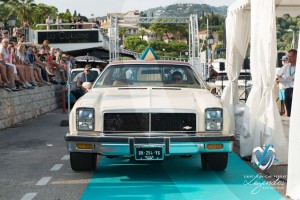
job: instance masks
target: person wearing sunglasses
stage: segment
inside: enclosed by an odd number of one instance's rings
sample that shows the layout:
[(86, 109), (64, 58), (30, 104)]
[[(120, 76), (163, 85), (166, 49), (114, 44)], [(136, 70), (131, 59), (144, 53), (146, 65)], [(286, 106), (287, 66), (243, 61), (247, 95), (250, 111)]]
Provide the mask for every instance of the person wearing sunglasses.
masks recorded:
[(70, 92), (74, 95), (76, 99), (78, 99), (85, 94), (88, 90), (84, 87), (83, 88), (84, 83), (88, 82), (92, 83), (95, 79), (94, 78), (91, 74), (91, 67), (90, 65), (86, 65), (83, 72), (77, 74), (72, 83), (71, 86)]
[[(7, 30), (2, 30), (1, 34), (2, 32), (1, 36), (2, 34), (2, 39), (6, 38), (9, 39), (9, 31)], [(1, 39), (1, 41), (2, 41), (2, 40)]]

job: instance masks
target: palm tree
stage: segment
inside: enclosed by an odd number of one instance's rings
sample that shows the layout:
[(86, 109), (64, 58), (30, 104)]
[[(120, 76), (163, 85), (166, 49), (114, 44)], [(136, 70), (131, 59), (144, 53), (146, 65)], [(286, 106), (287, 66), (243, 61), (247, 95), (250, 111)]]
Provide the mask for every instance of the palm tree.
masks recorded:
[(6, 2), (8, 5), (17, 16), (17, 18), (21, 21), (28, 21), (29, 17), (29, 16), (31, 12), (36, 6), (36, 3), (35, 5), (34, 0), (10, 0)]
[(141, 39), (145, 39), (143, 37), (147, 34), (146, 30), (143, 28), (141, 29), (139, 29), (137, 34), (143, 38)]
[(121, 44), (119, 45), (123, 45), (124, 36), (126, 35), (127, 29), (127, 28), (119, 26), (118, 30), (119, 34), (120, 42)]
[[(5, 27), (0, 27), (3, 29), (4, 28), (8, 29), (7, 28), (8, 17), (12, 15), (13, 13), (11, 9), (6, 5), (8, 4), (3, 3), (5, 4), (0, 5), (0, 22), (1, 20), (4, 24), (2, 25)], [(4, 2), (5, 1), (0, 1), (0, 2)]]

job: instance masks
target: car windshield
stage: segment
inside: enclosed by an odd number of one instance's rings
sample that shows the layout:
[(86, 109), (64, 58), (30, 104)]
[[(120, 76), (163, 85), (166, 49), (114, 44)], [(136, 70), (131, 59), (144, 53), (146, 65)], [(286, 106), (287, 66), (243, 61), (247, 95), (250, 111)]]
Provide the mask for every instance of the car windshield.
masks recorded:
[(162, 87), (174, 87), (195, 88), (204, 89), (205, 85), (190, 67), (191, 66), (183, 65), (161, 64), (123, 64), (119, 65), (114, 65), (108, 66), (97, 80), (93, 88), (114, 87), (141, 87), (145, 86)]

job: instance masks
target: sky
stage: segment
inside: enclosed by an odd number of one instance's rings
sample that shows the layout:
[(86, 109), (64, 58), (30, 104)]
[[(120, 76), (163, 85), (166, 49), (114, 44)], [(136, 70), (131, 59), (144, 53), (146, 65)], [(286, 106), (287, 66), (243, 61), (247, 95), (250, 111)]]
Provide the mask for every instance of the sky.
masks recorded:
[(90, 18), (93, 14), (95, 17), (106, 16), (107, 13), (125, 12), (129, 11), (136, 10), (142, 11), (147, 9), (161, 6), (165, 6), (178, 3), (188, 3), (207, 4), (213, 6), (221, 6), (225, 5), (228, 6), (232, 4), (235, 0), (35, 0), (34, 3), (43, 3), (47, 5), (51, 5), (56, 7), (61, 12), (65, 12), (68, 8), (73, 15), (75, 10), (82, 15)]

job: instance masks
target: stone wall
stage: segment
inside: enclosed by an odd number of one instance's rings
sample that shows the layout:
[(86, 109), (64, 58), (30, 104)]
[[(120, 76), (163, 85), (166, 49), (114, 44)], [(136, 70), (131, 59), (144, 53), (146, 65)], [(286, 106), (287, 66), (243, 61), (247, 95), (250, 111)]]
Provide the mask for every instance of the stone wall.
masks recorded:
[(13, 126), (16, 124), (38, 116), (45, 113), (56, 109), (62, 106), (62, 100), (61, 96), (62, 86), (60, 85), (55, 85), (51, 86), (36, 87), (35, 89), (24, 89), (21, 91), (12, 92), (8, 92), (3, 89), (0, 89), (0, 129), (2, 129)]

